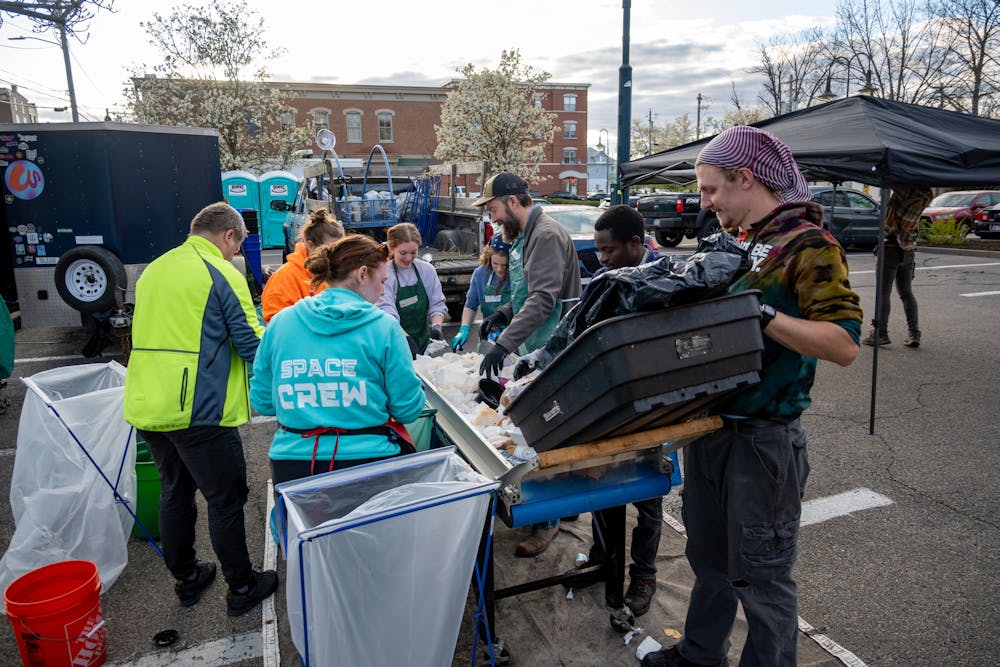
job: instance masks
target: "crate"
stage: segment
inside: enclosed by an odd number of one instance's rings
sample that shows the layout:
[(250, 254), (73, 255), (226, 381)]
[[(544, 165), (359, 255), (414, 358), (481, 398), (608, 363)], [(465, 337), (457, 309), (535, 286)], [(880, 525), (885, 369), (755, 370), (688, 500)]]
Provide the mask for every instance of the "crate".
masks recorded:
[(663, 426), (706, 411), (731, 392), (758, 382), (763, 348), (757, 291), (749, 291), (656, 311), (636, 313), (609, 319), (588, 329), (553, 360), (545, 370), (510, 404), (507, 413), (537, 452)]

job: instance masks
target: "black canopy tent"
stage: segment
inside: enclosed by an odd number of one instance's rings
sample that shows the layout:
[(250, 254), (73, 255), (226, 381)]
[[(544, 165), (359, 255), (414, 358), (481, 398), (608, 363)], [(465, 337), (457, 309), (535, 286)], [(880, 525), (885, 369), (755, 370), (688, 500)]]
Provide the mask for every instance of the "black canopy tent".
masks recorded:
[[(883, 216), (888, 197), (886, 188), (950, 186), (1000, 186), (1000, 120), (977, 117), (950, 111), (863, 96), (856, 96), (782, 115), (752, 124), (772, 133), (788, 145), (801, 169), (810, 180), (852, 181), (881, 187)], [(713, 138), (711, 137), (619, 165), (623, 187), (641, 184), (677, 182), (671, 173), (692, 169), (700, 151)], [(878, 347), (876, 339), (873, 356), (869, 433), (874, 433), (874, 412), (877, 381)], [(876, 273), (876, 314), (880, 309), (881, 275), (884, 258), (882, 226), (880, 234)]]

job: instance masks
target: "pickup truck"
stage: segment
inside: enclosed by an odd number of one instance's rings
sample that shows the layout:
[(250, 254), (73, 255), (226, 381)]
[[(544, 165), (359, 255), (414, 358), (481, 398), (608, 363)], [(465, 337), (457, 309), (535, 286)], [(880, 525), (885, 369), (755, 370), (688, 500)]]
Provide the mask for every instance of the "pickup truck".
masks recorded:
[(685, 238), (701, 237), (701, 228), (705, 220), (699, 218), (700, 208), (700, 197), (697, 193), (667, 192), (639, 197), (636, 203), (636, 208), (644, 218), (647, 232), (653, 235), (657, 243), (662, 247), (675, 247)]

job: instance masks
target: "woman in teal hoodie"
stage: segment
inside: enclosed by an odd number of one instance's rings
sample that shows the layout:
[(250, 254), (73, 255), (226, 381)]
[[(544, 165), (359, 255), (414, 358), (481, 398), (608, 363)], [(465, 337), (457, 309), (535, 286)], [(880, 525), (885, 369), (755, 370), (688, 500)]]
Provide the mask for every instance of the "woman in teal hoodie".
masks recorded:
[(409, 347), (396, 320), (373, 305), (382, 294), (387, 272), (388, 249), (366, 236), (353, 235), (315, 250), (304, 264), (313, 276), (314, 285), (325, 283), (328, 288), (277, 313), (266, 330), (256, 354), (250, 386), (251, 405), (262, 415), (276, 415), (279, 426), (269, 449), (272, 478), (276, 483), (395, 456), (412, 450), (401, 424), (417, 420), (425, 401), (422, 385), (413, 368)]

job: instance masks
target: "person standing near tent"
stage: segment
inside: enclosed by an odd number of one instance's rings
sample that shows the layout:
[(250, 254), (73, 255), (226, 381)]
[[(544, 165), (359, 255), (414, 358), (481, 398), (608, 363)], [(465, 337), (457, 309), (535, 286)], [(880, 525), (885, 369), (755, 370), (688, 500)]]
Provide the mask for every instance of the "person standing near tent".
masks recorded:
[(406, 338), (393, 318), (375, 306), (387, 276), (388, 248), (363, 235), (350, 235), (334, 244), (319, 246), (305, 261), (315, 286), (326, 285), (314, 298), (302, 300), (276, 315), (264, 335), (254, 363), (249, 395), (253, 406), (260, 414), (275, 415), (280, 426), (269, 448), (272, 479), (277, 483), (400, 455), (414, 450), (402, 424), (415, 421), (426, 403), (421, 382), (414, 370)]
[(326, 209), (318, 209), (310, 214), (309, 218), (299, 231), (299, 240), (296, 244), (294, 252), (289, 255), (285, 263), (272, 274), (264, 286), (262, 297), (263, 318), (266, 323), (280, 310), (293, 304), (304, 297), (313, 295), (325, 288), (325, 283), (312, 288), (312, 276), (304, 266), (306, 260), (318, 246), (335, 242), (344, 236), (344, 228)]
[(13, 370), (15, 350), (15, 333), (13, 321), (4, 299), (0, 296), (0, 414), (4, 413), (9, 405), (9, 399), (6, 395), (7, 378), (11, 376)]
[[(637, 511), (637, 522), (632, 532), (629, 574), (629, 585), (623, 600), (637, 618), (648, 612), (656, 587), (656, 559), (662, 528), (662, 495), (633, 503)], [(605, 210), (595, 223), (594, 240), (602, 267), (594, 273), (593, 278), (613, 269), (638, 266), (658, 260), (661, 256), (658, 252), (645, 246), (645, 220), (633, 206), (617, 205)], [(580, 564), (579, 569), (605, 560), (606, 552), (601, 526), (595, 513), (592, 519), (592, 533), (594, 541), (586, 561)], [(595, 583), (600, 579), (599, 573), (589, 582), (575, 582), (576, 585)], [(676, 452), (671, 452), (671, 459), (675, 467), (679, 466)]]
[[(482, 196), (473, 202), (475, 206), (486, 206), (493, 222), (501, 224), (504, 240), (513, 241), (510, 251), (511, 302), (500, 307), (494, 314), (484, 318), (480, 330), (480, 340), (487, 340), (491, 330), (506, 326), (484, 357), (480, 371), (489, 378), (500, 373), (506, 356), (517, 349), (523, 355), (543, 346), (555, 328), (563, 313), (564, 304), (577, 301), (581, 293), (581, 282), (578, 259), (572, 239), (564, 228), (544, 213), (542, 207), (534, 206), (525, 181), (513, 173), (501, 172), (486, 182)], [(558, 533), (559, 519), (532, 526), (532, 532), (517, 545), (515, 555), (522, 557), (533, 557), (542, 553)]]
[(397, 320), (414, 345), (417, 353), (423, 353), (430, 340), (444, 340), (442, 326), (447, 310), (441, 284), (433, 265), (416, 257), (422, 240), (416, 226), (411, 223), (400, 223), (387, 230), (388, 247), (392, 260), (382, 296), (376, 305)]
[(919, 216), (933, 197), (932, 191), (928, 188), (895, 188), (886, 206), (885, 221), (884, 255), (880, 279), (879, 311), (872, 323), (872, 329), (863, 340), (864, 345), (874, 346), (877, 334), (879, 346), (891, 343), (888, 334), (888, 322), (891, 306), (891, 294), (894, 281), (899, 297), (903, 304), (908, 330), (904, 345), (908, 347), (918, 347), (922, 339), (918, 319), (918, 305), (912, 289), (912, 283), (915, 273), (915, 254), (917, 246)]
[(723, 428), (690, 444), (685, 451), (683, 514), (688, 536), (686, 555), (696, 577), (689, 602), (683, 637), (674, 647), (646, 655), (643, 667), (725, 664), (738, 603), (742, 604), (749, 628), (741, 665), (795, 666), (797, 658), (797, 591), (792, 571), (796, 555), (802, 496), (809, 470), (806, 448), (807, 438), (799, 417), (808, 406), (818, 358), (847, 366), (858, 356), (862, 315), (859, 296), (850, 289), (846, 254), (833, 237), (819, 226), (822, 214), (788, 148), (771, 133), (749, 126), (738, 126), (722, 132), (703, 148), (695, 165), (703, 208), (713, 208), (726, 231), (745, 234), (749, 269), (730, 286), (731, 291), (759, 289), (764, 346), (760, 382), (721, 405)]
[(215, 563), (198, 563), (194, 547), (197, 512), (194, 493), (200, 489), (207, 503), (209, 534), (229, 589), (226, 599), (228, 616), (244, 615), (276, 590), (279, 581), (274, 570), (254, 571), (247, 549), (243, 508), (248, 496), (246, 463), (238, 426), (250, 421), (246, 363), (252, 363), (263, 332), (246, 281), (231, 262), (248, 233), (239, 212), (222, 201), (203, 208), (192, 220), (188, 240), (150, 263), (136, 283), (131, 355), (127, 369), (124, 396), (125, 419), (147, 443), (159, 473), (162, 487), (159, 516), (165, 564), (176, 580), (175, 591), (183, 607), (196, 604), (216, 575)]
[(510, 246), (498, 232), (492, 238), (489, 245), (483, 249), (480, 259), (480, 265), (473, 273), (463, 311), (460, 330), (452, 340), (451, 345), (452, 351), (457, 352), (462, 350), (468, 338), (470, 327), (475, 318), (477, 310), (481, 311), (483, 318), (491, 317), (499, 307), (510, 301), (509, 264)]

